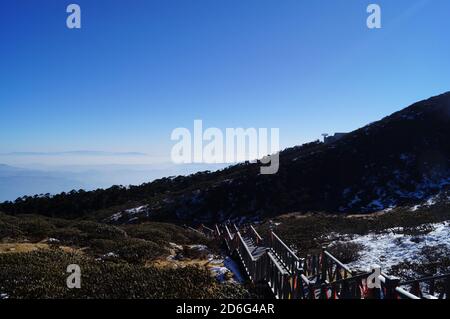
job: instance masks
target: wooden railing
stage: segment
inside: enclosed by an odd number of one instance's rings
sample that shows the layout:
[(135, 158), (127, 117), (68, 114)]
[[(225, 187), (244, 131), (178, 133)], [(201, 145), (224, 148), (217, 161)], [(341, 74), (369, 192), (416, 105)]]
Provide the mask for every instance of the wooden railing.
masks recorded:
[(289, 283), (290, 278), (289, 274), (278, 261), (276, 257), (270, 252), (269, 252), (263, 256), (262, 260), (265, 266), (264, 272), (265, 274), (264, 279), (265, 279), (276, 298), (281, 299), (289, 299), (289, 295), (291, 292), (290, 281)]
[[(215, 225), (214, 229), (205, 226), (201, 226), (201, 232), (207, 236), (216, 238), (224, 242), (230, 254), (238, 257), (247, 276), (254, 284), (265, 283), (269, 287), (275, 297), (281, 299), (450, 299), (450, 274), (423, 278), (415, 280), (401, 281), (397, 278), (382, 273), (377, 277), (378, 286), (369, 285), (369, 279), (372, 281), (374, 272), (360, 273), (353, 271), (323, 247), (320, 253), (301, 258), (271, 230), (265, 239), (251, 225), (244, 228), (241, 232), (235, 224), (225, 224), (223, 225)], [(256, 246), (268, 248), (262, 253), (255, 257), (246, 242)], [(199, 232), (198, 230), (188, 227), (194, 231)]]
[(201, 227), (201, 231), (208, 237), (214, 237), (216, 235), (216, 231), (215, 230), (208, 227), (202, 224)]
[(236, 233), (236, 250), (249, 277), (251, 281), (256, 282), (261, 279), (261, 275), (257, 273), (257, 269), (256, 264), (257, 260), (253, 256), (249, 248), (245, 242), (238, 230)]
[[(244, 227), (243, 230), (243, 234), (248, 237), (252, 239), (256, 246), (264, 246), (263, 238), (259, 235), (255, 228), (251, 225), (250, 226)], [(236, 225), (235, 227), (237, 227)]]
[(194, 228), (193, 227), (184, 225), (185, 228), (197, 234), (202, 235), (206, 235), (203, 232)]
[(269, 234), (268, 246), (279, 259), (286, 269), (291, 273), (297, 272), (300, 267), (300, 260), (292, 250), (271, 230)]
[[(384, 273), (380, 278), (383, 284), (384, 292), (388, 297), (396, 299), (450, 299), (450, 274), (439, 275), (421, 278), (413, 280), (401, 281), (397, 278), (388, 276)], [(385, 283), (390, 281), (392, 282), (389, 286)]]
[(220, 226), (216, 224), (215, 227), (215, 229), (216, 237), (219, 238), (222, 236), (222, 233), (219, 227)]
[(231, 233), (229, 229), (228, 225), (224, 225), (224, 233), (223, 237), (225, 241), (227, 247), (230, 252), (234, 251), (235, 247), (234, 248), (233, 241), (234, 237)]
[(308, 277), (313, 276), (317, 278), (322, 283), (331, 282), (339, 280), (348, 278), (354, 275), (354, 273), (348, 266), (341, 262), (329, 252), (325, 248), (324, 247), (319, 255), (311, 255), (306, 257), (303, 261), (301, 267), (305, 273)]

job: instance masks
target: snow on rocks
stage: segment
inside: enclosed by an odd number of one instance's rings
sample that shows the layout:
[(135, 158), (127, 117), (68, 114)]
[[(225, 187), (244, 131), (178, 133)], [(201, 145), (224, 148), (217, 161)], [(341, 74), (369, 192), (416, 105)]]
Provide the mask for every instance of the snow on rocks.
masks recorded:
[(209, 267), (213, 275), (220, 283), (228, 282), (243, 284), (245, 280), (240, 270), (238, 265), (228, 256), (223, 259), (210, 259)]
[(242, 284), (245, 280), (237, 264), (228, 256), (214, 254), (206, 245), (197, 244), (189, 245), (179, 245), (175, 243), (170, 243), (170, 254), (163, 260), (157, 261), (154, 265), (163, 267), (180, 268), (188, 266), (197, 266), (208, 269), (213, 277), (221, 283)]
[(190, 249), (202, 252), (204, 252), (208, 251), (208, 247), (205, 245), (195, 244), (197, 245), (188, 245), (188, 246)]
[(450, 196), (447, 190), (444, 192), (440, 192), (437, 194), (428, 198), (427, 200), (420, 204), (415, 205), (410, 208), (410, 211), (414, 212), (422, 208), (428, 208), (440, 203), (446, 203), (450, 202)]
[(178, 245), (178, 244), (171, 242), (169, 242), (169, 244), (172, 249), (179, 250), (183, 250), (183, 249), (182, 245)]
[(117, 222), (122, 219), (127, 218), (128, 218), (128, 222), (132, 222), (138, 220), (137, 214), (138, 215), (144, 215), (147, 217), (149, 216), (150, 212), (147, 205), (137, 207), (118, 212), (110, 216), (109, 219), (112, 222)]
[(210, 267), (210, 270), (215, 278), (220, 282), (222, 283), (227, 281), (227, 279), (226, 275), (229, 273), (228, 269), (224, 266), (218, 265), (216, 266), (214, 265)]
[(125, 213), (129, 214), (127, 215), (132, 215), (140, 213), (144, 211), (148, 206), (149, 205), (143, 205), (145, 206), (140, 206), (138, 207), (125, 210)]

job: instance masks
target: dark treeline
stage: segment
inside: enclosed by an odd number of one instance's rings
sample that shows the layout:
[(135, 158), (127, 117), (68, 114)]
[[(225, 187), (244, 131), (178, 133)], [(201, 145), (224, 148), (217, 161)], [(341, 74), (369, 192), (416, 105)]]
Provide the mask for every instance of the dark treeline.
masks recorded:
[(208, 172), (201, 172), (194, 175), (163, 178), (137, 186), (113, 186), (107, 189), (98, 189), (93, 191), (75, 190), (68, 192), (64, 192), (56, 195), (44, 194), (20, 197), (14, 201), (8, 201), (0, 204), (0, 211), (13, 214), (23, 213), (30, 214), (39, 214), (54, 217), (68, 217), (70, 218), (81, 217), (91, 212), (135, 202), (144, 202), (154, 197), (158, 194), (163, 194), (170, 191), (176, 192), (185, 188), (192, 183), (196, 183), (204, 179)]

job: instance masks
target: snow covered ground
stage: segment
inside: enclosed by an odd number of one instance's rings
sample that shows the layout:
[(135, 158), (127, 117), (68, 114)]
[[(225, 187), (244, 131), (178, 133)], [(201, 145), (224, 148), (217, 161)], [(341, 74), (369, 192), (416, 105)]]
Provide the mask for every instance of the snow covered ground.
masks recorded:
[[(212, 276), (222, 283), (243, 284), (245, 281), (243, 274), (242, 274), (238, 265), (234, 260), (225, 254), (216, 254), (205, 245), (197, 244), (183, 246), (175, 243), (170, 243), (171, 249), (170, 255), (166, 257), (162, 264), (165, 267), (177, 268), (181, 267), (197, 265), (201, 267), (207, 267), (211, 273)], [(186, 249), (193, 253), (194, 257), (183, 256)]]
[(388, 272), (391, 267), (405, 261), (414, 261), (419, 255), (423, 247), (435, 247), (438, 245), (444, 245), (450, 248), (450, 221), (440, 223), (430, 224), (432, 230), (428, 233), (417, 235), (402, 234), (403, 228), (388, 229), (385, 233), (377, 234), (373, 233), (360, 236), (353, 236), (353, 238), (345, 241), (362, 244), (364, 247), (358, 260), (349, 264), (350, 268), (366, 271), (368, 266), (375, 265), (381, 266), (383, 271)]

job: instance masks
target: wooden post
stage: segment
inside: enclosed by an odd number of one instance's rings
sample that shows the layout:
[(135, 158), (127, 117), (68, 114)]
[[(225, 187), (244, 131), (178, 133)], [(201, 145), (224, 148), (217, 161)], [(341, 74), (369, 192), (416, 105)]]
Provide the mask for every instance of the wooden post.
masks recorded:
[(291, 282), (291, 276), (287, 275), (289, 274), (284, 274), (283, 277), (283, 299), (292, 299), (292, 292), (293, 282)]
[(350, 283), (346, 280), (342, 282), (340, 289), (340, 298), (345, 299), (353, 299), (353, 297), (351, 293)]
[(321, 278), (320, 283), (325, 283), (327, 280), (327, 270), (328, 266), (326, 254), (325, 253), (326, 247), (322, 247), (321, 258), (321, 265), (320, 263), (321, 271)]
[(385, 297), (387, 299), (396, 299), (397, 297), (396, 288), (397, 288), (400, 281), (400, 279), (395, 277), (386, 277), (386, 281), (385, 284), (386, 288)]
[(413, 294), (414, 294), (419, 297), (422, 298), (422, 292), (420, 287), (420, 283), (421, 282), (417, 281), (412, 284)]
[[(366, 286), (367, 290), (364, 297), (366, 299), (381, 299), (381, 282), (378, 275), (378, 278), (372, 277), (376, 274), (380, 274), (381, 276), (381, 267), (378, 265), (372, 265), (371, 268), (371, 272), (372, 272), (366, 279)], [(387, 287), (387, 285), (385, 282), (385, 286)]]
[(312, 300), (316, 299), (315, 292), (314, 284), (313, 283), (309, 283), (309, 299), (313, 299)]
[(450, 300), (450, 276), (447, 276), (446, 280), (445, 281), (445, 291), (444, 289), (445, 295), (445, 299), (446, 299)]
[(302, 299), (302, 278), (303, 270), (299, 268), (297, 268), (294, 272), (292, 278), (293, 282), (292, 283), (292, 299)]

